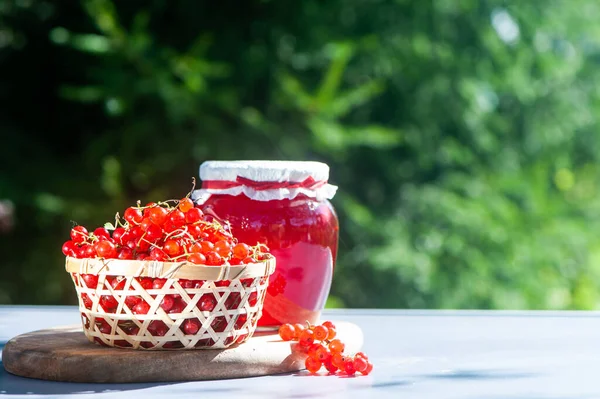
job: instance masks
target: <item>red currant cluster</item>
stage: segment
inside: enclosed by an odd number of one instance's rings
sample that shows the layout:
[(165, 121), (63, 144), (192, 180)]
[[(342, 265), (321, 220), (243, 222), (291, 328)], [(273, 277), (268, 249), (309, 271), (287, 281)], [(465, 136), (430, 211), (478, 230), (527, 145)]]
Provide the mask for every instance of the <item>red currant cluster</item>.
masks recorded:
[(79, 225), (72, 228), (70, 235), (71, 239), (63, 244), (62, 251), (64, 255), (79, 258), (97, 258), (135, 260), (176, 261), (186, 261), (197, 264), (217, 266), (227, 263), (234, 265), (253, 263), (265, 259), (266, 255), (261, 251), (266, 248), (261, 245), (252, 247), (244, 243), (237, 243), (227, 225), (220, 224), (213, 216), (203, 214), (202, 210), (196, 207), (190, 198), (186, 197), (182, 199), (156, 203), (150, 203), (144, 206), (137, 205), (126, 209), (122, 219), (117, 213), (115, 225), (108, 223), (103, 227), (98, 227), (91, 233), (84, 227)]
[(308, 323), (306, 327), (301, 324), (284, 324), (279, 327), (279, 336), (285, 341), (298, 341), (296, 348), (308, 355), (305, 361), (305, 366), (308, 371), (315, 374), (324, 366), (327, 371), (332, 374), (339, 372), (349, 376), (353, 376), (358, 372), (364, 375), (368, 375), (372, 370), (373, 366), (363, 352), (359, 352), (352, 356), (344, 355), (345, 344), (339, 339), (335, 338), (337, 333), (334, 324), (330, 321), (326, 321), (319, 325), (313, 326)]

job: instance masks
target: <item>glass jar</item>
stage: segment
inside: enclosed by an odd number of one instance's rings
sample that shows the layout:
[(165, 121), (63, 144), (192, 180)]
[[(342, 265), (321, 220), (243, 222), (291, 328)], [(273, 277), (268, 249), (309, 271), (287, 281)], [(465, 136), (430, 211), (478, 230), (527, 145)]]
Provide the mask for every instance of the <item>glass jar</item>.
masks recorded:
[(276, 259), (276, 269), (271, 277), (259, 326), (277, 326), (284, 323), (317, 323), (330, 291), (337, 253), (339, 229), (337, 214), (329, 201), (335, 193), (337, 187), (328, 184), (329, 168), (326, 164), (317, 162), (283, 161), (206, 161), (200, 167), (201, 189), (195, 191), (193, 197), (196, 203), (205, 213), (230, 223), (232, 232), (240, 241), (250, 245), (265, 244)]

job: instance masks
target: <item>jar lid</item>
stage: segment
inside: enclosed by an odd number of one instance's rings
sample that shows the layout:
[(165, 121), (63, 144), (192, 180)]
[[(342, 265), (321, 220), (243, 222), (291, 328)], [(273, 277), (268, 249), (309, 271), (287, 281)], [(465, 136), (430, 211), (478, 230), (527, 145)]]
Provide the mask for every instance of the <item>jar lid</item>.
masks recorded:
[(286, 199), (292, 199), (301, 194), (320, 200), (333, 198), (338, 187), (328, 184), (329, 167), (326, 163), (311, 161), (275, 161), (253, 160), (238, 160), (236, 161), (206, 161), (200, 165), (200, 177), (202, 181), (202, 188), (193, 193), (192, 198), (198, 203), (204, 202), (211, 194), (238, 195), (242, 193), (252, 199), (263, 201)]
[(308, 178), (312, 178), (317, 181), (327, 181), (329, 176), (329, 167), (326, 163), (311, 161), (267, 161), (251, 160), (241, 161), (206, 161), (200, 165), (200, 178), (204, 181), (216, 180), (223, 181), (234, 181), (238, 176), (259, 182), (271, 181), (280, 182), (301, 182)]

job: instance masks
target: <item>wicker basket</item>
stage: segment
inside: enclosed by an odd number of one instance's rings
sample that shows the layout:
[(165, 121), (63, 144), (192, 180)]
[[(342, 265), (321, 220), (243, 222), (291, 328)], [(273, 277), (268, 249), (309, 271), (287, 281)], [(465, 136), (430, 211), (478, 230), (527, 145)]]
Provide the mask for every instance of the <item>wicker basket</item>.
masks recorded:
[(71, 275), (77, 292), (84, 333), (90, 341), (105, 346), (153, 350), (225, 348), (245, 341), (252, 336), (261, 313), (269, 277), (275, 269), (275, 261), (273, 257), (259, 263), (236, 266), (205, 266), (184, 262), (135, 261), (111, 259), (81, 259), (66, 257), (66, 269)]

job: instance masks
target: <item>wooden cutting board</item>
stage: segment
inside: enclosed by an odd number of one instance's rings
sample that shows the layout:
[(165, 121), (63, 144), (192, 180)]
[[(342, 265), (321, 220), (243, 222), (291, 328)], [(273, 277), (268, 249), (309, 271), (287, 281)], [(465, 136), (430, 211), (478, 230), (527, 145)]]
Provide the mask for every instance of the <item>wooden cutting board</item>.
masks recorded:
[[(8, 372), (19, 376), (46, 380), (89, 383), (120, 383), (185, 381), (223, 379), (267, 375), (297, 371), (304, 368), (305, 355), (292, 351), (290, 342), (282, 341), (276, 332), (255, 332), (254, 336), (245, 343), (238, 346), (225, 349), (210, 349), (163, 351), (147, 351), (104, 347), (88, 342), (80, 326), (66, 326), (36, 331), (17, 336), (8, 341), (2, 352), (2, 363)], [(347, 322), (333, 321), (336, 326), (338, 336), (346, 345), (345, 353), (355, 353), (361, 349), (363, 341), (362, 332), (358, 326)]]

